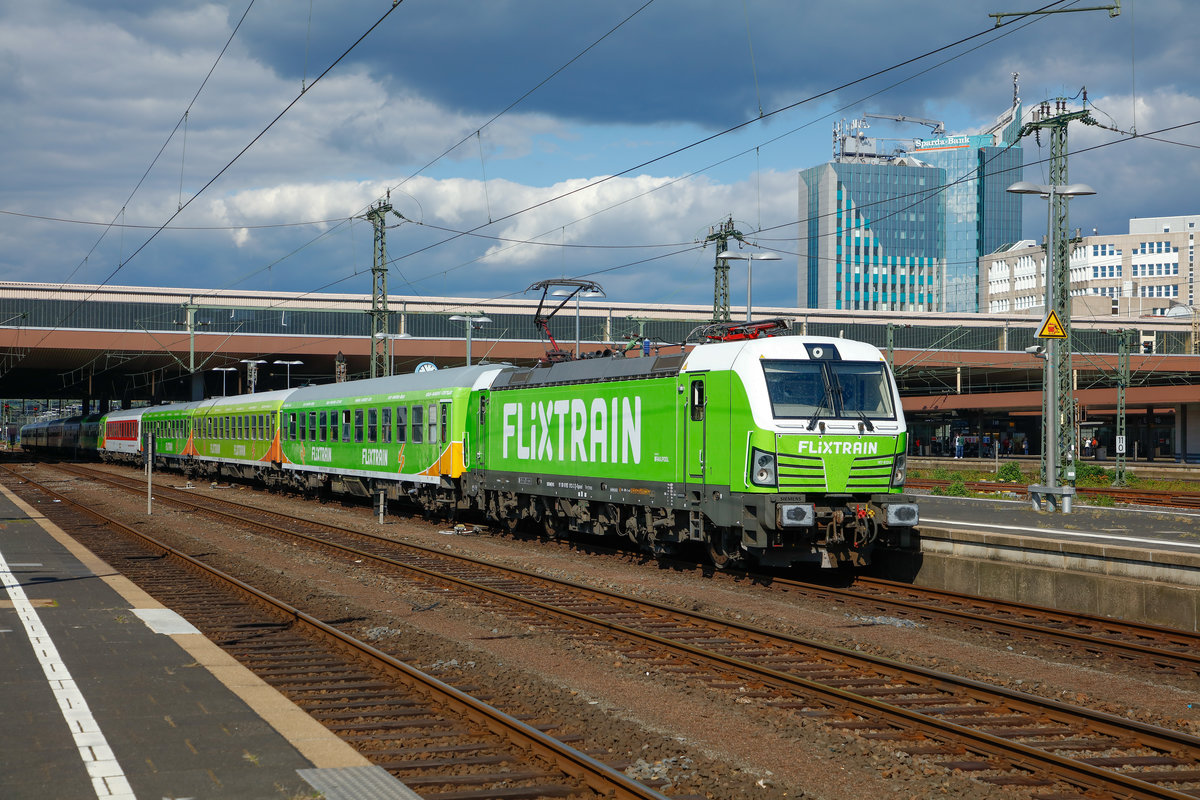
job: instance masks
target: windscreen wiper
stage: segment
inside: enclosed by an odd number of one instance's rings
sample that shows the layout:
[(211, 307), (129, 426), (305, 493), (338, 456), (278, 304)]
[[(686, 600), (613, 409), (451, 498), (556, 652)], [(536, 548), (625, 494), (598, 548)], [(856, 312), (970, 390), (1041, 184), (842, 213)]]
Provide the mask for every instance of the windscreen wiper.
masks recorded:
[(826, 408), (826, 402), (829, 398), (831, 388), (828, 375), (824, 369), (822, 369), (822, 375), (824, 391), (821, 399), (814, 412), (814, 413), (807, 426), (807, 430), (811, 431), (815, 429), (819, 421), (822, 409)]

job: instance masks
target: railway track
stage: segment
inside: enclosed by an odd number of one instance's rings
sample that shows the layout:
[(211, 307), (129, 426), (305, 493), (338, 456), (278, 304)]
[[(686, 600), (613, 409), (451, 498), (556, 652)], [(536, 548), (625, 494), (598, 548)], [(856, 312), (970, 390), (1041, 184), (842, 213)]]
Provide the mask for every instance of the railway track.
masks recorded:
[(848, 589), (774, 577), (769, 579), (773, 589), (803, 593), (808, 598), (855, 607), (866, 613), (880, 613), (921, 621), (941, 620), (993, 636), (1054, 645), (1075, 655), (1084, 654), (1098, 658), (1116, 658), (1129, 662), (1140, 669), (1190, 678), (1200, 677), (1200, 633), (1001, 600), (859, 576)]
[[(259, 519), (260, 510), (236, 504), (226, 518), (341, 553), (341, 557), (397, 568), (418, 581), (435, 583), (476, 604), (481, 600), (526, 625), (610, 650), (661, 675), (675, 675), (690, 685), (703, 684), (712, 692), (735, 693), (770, 710), (818, 719), (831, 728), (853, 731), (949, 769), (965, 771), (991, 784), (1027, 787), (1035, 798), (1100, 796), (1174, 798), (1200, 795), (1200, 739), (1189, 735), (835, 647), (820, 646), (760, 628), (431, 551), (364, 534), (292, 518), (284, 526)], [(186, 503), (198, 509), (212, 498), (161, 488), (155, 490), (160, 501)], [(299, 533), (300, 529), (325, 528), (317, 533)]]
[(104, 525), (103, 531), (92, 528), (83, 543), (165, 605), (177, 611), (229, 653), (342, 738), (427, 798), (623, 798), (627, 800), (667, 800), (666, 796), (551, 735), (554, 724), (536, 726), (517, 719), (300, 610), (127, 525), (79, 504), (70, 496), (36, 483), (37, 489)]
[[(1076, 487), (1077, 496), (1085, 498), (1096, 498), (1105, 497), (1123, 504), (1167, 507), (1187, 509), (1200, 509), (1200, 492), (1180, 491), (1157, 491), (1138, 489), (1111, 487), (1102, 488), (1088, 487)], [(962, 484), (967, 491), (981, 493), (991, 493), (1006, 492), (1028, 498), (1028, 485), (989, 481), (966, 481)], [(911, 479), (906, 482), (906, 488), (923, 490), (944, 489), (952, 484), (951, 480)]]

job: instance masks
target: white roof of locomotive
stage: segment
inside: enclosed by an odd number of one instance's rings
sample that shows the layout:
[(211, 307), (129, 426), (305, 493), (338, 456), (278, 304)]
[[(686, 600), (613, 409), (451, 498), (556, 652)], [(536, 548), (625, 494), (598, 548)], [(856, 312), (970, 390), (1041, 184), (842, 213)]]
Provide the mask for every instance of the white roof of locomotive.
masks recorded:
[(880, 361), (885, 359), (880, 350), (872, 345), (857, 341), (832, 337), (806, 336), (777, 336), (757, 339), (710, 343), (695, 347), (688, 355), (681, 371), (693, 372), (730, 369), (747, 358), (760, 358), (802, 360), (811, 360), (805, 344), (832, 344), (836, 346), (842, 360), (861, 361)]

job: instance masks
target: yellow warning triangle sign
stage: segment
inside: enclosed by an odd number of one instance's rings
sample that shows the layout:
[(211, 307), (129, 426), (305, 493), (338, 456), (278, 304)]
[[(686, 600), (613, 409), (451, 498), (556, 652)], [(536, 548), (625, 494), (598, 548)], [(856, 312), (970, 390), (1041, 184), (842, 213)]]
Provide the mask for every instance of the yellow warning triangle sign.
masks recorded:
[(1045, 317), (1035, 338), (1048, 338), (1065, 339), (1067, 335), (1066, 331), (1055, 311), (1052, 309)]

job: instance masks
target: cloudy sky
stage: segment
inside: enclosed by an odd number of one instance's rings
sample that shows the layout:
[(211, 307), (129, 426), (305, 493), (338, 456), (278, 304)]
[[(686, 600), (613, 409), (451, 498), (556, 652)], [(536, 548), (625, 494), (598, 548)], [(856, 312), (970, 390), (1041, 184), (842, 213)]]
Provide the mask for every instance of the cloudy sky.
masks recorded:
[[(1090, 183), (1100, 194), (1072, 203), (1071, 226), (1125, 233), (1129, 217), (1200, 213), (1200, 49), (1195, 47), (1196, 9), (1186, 0), (1123, 0), (1119, 17), (1096, 11), (1021, 19), (997, 29), (987, 13), (1101, 4), (1022, 0), (949, 2), (774, 0), (403, 0), (233, 0), (226, 2), (123, 0), (0, 0), (0, 279), (39, 282), (370, 293), (373, 239), (363, 212), (389, 192), (397, 213), (387, 237), (390, 295), (510, 297), (542, 278), (596, 279), (614, 301), (712, 304), (713, 248), (698, 244), (713, 226), (730, 217), (761, 247), (785, 258), (754, 270), (754, 304), (796, 304), (797, 171), (831, 159), (833, 122), (869, 111), (944, 120), (949, 132), (971, 132), (988, 124), (1011, 104), (1013, 71), (1026, 107), (1052, 97), (1087, 98), (1105, 128), (1072, 127), (1070, 180)], [(1026, 179), (1045, 183), (1048, 148), (1026, 140)], [(921, 137), (924, 127), (874, 120), (869, 133), (881, 137)], [(1044, 232), (1045, 204), (1026, 199), (1025, 236)], [(735, 268), (730, 289), (735, 306), (745, 297), (745, 275)]]

